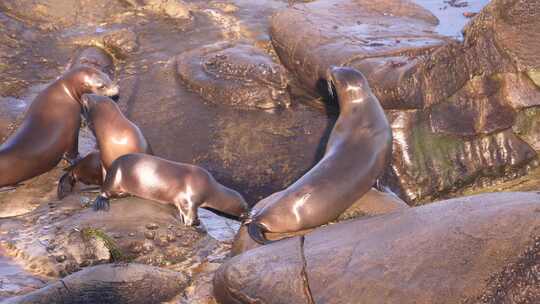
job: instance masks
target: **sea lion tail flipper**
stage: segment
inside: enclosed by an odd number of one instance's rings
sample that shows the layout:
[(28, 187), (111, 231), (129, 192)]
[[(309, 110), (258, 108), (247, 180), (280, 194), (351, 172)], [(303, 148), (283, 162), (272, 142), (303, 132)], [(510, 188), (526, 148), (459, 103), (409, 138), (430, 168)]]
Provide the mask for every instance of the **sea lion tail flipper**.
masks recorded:
[(71, 173), (72, 172), (67, 172), (63, 174), (59, 180), (57, 188), (57, 196), (59, 200), (61, 200), (67, 196), (69, 194), (73, 192), (73, 188), (76, 182)]
[(260, 224), (253, 221), (247, 223), (248, 233), (253, 240), (258, 243), (262, 245), (268, 244), (273, 242), (265, 238), (263, 231), (266, 230), (265, 227)]
[(108, 198), (101, 195), (99, 195), (96, 199), (93, 204), (93, 209), (96, 211), (100, 210), (107, 211), (109, 210), (110, 206), (109, 200)]

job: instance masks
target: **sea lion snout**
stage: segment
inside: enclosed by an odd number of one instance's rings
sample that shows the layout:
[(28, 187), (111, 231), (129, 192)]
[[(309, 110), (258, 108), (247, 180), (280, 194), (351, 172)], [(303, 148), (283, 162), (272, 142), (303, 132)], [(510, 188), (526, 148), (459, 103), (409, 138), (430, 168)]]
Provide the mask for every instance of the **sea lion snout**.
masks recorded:
[(113, 97), (117, 97), (119, 94), (119, 88), (118, 84), (114, 83), (113, 83), (104, 90), (104, 94), (103, 95), (113, 98)]
[(100, 71), (94, 69), (93, 71), (91, 70), (88, 71), (89, 74), (84, 78), (84, 81), (89, 88), (91, 93), (104, 96), (111, 97), (119, 95), (119, 88), (118, 84), (110, 79), (108, 75)]

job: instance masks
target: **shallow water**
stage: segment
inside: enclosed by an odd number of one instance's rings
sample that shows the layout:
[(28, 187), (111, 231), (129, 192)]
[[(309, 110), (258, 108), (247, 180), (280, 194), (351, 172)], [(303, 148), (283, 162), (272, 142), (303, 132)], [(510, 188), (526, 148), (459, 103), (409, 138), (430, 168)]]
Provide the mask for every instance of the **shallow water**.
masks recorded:
[(466, 3), (466, 6), (460, 7), (451, 6), (448, 0), (415, 0), (415, 2), (432, 12), (439, 20), (439, 24), (436, 28), (436, 31), (440, 34), (460, 39), (463, 37), (462, 32), (463, 28), (471, 19), (464, 16), (463, 13), (478, 13), (483, 7), (489, 3), (489, 0), (481, 0), (465, 1), (459, 0), (455, 3)]

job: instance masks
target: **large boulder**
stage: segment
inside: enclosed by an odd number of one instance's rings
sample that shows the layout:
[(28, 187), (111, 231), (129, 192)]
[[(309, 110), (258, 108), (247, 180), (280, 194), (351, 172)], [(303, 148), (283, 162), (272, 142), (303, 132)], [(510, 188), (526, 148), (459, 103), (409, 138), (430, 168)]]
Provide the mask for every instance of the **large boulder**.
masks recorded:
[(180, 54), (177, 58), (177, 69), (179, 77), (193, 90), (199, 93), (208, 101), (212, 103), (222, 103), (233, 106), (244, 107), (252, 107), (266, 109), (289, 106), (291, 102), (287, 89), (288, 79), (286, 71), (281, 65), (274, 62), (268, 54), (252, 46), (245, 44), (218, 43)]
[[(540, 194), (536, 192), (524, 193), (494, 193), (453, 199), (363, 220), (355, 220), (318, 229), (302, 237), (296, 237), (251, 250), (228, 261), (217, 271), (214, 281), (214, 290), (219, 303), (367, 303), (459, 303), (464, 300), (473, 301), (485, 295), (493, 294), (495, 281), (507, 282), (499, 286), (499, 295), (519, 295), (530, 304), (540, 301), (540, 291), (538, 287), (538, 256), (540, 232)], [(514, 286), (507, 281), (511, 276), (520, 286)], [(520, 269), (516, 274), (508, 273), (512, 269)]]
[[(535, 130), (526, 134), (521, 141), (511, 131), (523, 110), (540, 105), (540, 90), (536, 80), (540, 63), (540, 56), (534, 50), (540, 49), (540, 38), (537, 29), (540, 24), (540, 7), (537, 2), (508, 0), (493, 0), (465, 27), (462, 41), (442, 29), (455, 19), (437, 20), (435, 15), (440, 13), (429, 1), (421, 0), (350, 1), (330, 0), (298, 5), (275, 14), (271, 22), (272, 42), (282, 62), (308, 90), (316, 92), (324, 80), (328, 68), (333, 65), (347, 65), (355, 67), (365, 74), (374, 92), (391, 117), (402, 117), (408, 127), (402, 128), (401, 118), (394, 122), (394, 152), (392, 165), (387, 171), (383, 181), (410, 203), (426, 201), (465, 186), (489, 183), (504, 176), (524, 174), (523, 168), (537, 156), (531, 146), (538, 147), (538, 142)], [(434, 148), (444, 150), (443, 153), (426, 153)], [(471, 3), (477, 7), (486, 2), (479, 0)], [(451, 6), (443, 9), (448, 11), (460, 9)], [(449, 168), (457, 168), (453, 174), (447, 174)]]

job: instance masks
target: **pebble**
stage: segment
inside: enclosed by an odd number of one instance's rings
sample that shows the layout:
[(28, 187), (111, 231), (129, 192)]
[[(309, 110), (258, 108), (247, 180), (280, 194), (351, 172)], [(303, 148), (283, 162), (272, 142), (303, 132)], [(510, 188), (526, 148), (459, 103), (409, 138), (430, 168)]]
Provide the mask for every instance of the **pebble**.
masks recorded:
[(146, 228), (150, 230), (155, 230), (159, 228), (159, 225), (156, 223), (150, 223), (146, 225)]
[(467, 18), (471, 18), (477, 15), (477, 13), (473, 12), (465, 12), (464, 11), (463, 16)]
[(167, 233), (166, 237), (168, 242), (172, 242), (176, 241), (176, 235), (171, 232)]
[(145, 237), (146, 238), (152, 240), (154, 239), (156, 235), (155, 231), (147, 231), (144, 233)]
[(144, 254), (145, 253), (149, 253), (153, 251), (154, 247), (152, 243), (148, 241), (145, 241), (142, 246)]
[(139, 242), (133, 242), (130, 246), (130, 251), (135, 254), (141, 253), (143, 250), (143, 245)]

